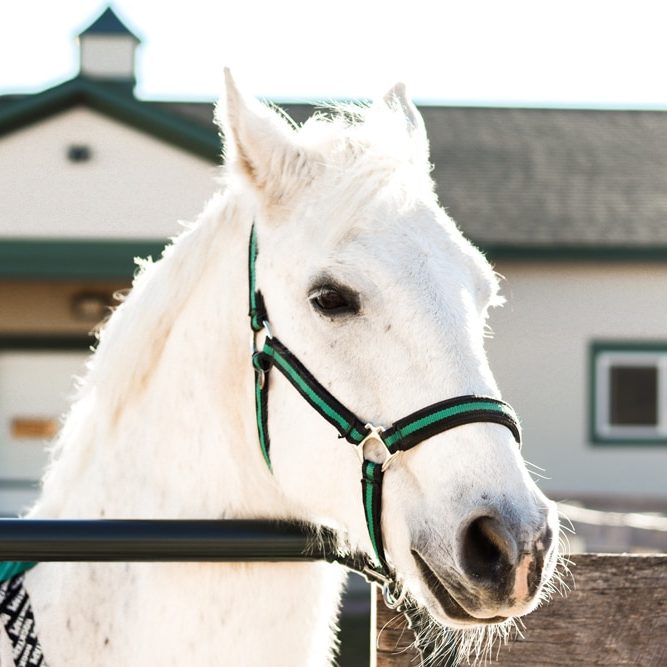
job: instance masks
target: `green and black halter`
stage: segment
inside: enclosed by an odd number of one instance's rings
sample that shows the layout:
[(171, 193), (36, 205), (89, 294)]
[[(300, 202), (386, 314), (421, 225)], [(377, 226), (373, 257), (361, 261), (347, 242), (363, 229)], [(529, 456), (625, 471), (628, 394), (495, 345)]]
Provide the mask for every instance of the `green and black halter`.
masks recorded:
[[(253, 335), (253, 350), (252, 361), (255, 372), (255, 396), (258, 432), (261, 449), (267, 465), (271, 468), (268, 423), (269, 374), (272, 368), (278, 369), (308, 403), (339, 432), (339, 437), (356, 446), (360, 456), (362, 471), (362, 495), (365, 517), (376, 560), (376, 581), (392, 584), (393, 580), (385, 555), (381, 528), (382, 484), (384, 473), (398, 455), (434, 435), (468, 423), (491, 422), (503, 425), (510, 430), (518, 444), (521, 440), (520, 426), (513, 409), (504, 402), (490, 397), (469, 395), (452, 398), (428, 406), (410, 414), (385, 428), (374, 426), (362, 420), (325, 389), (285, 345), (272, 335), (263, 296), (256, 286), (256, 261), (258, 250), (256, 230), (253, 224), (249, 246), (249, 288), (250, 308), (249, 313)], [(258, 333), (263, 330), (267, 333), (262, 350), (256, 350), (255, 340)], [(393, 593), (385, 586), (385, 599), (391, 603)]]

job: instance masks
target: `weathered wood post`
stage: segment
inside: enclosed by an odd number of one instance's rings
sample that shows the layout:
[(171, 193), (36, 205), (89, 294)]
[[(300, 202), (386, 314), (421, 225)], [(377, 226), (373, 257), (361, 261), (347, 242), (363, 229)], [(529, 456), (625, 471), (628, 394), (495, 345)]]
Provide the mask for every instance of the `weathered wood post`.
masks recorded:
[[(617, 666), (667, 667), (667, 555), (631, 556), (585, 554), (573, 556), (572, 577), (565, 582), (573, 589), (564, 597), (556, 597), (549, 603), (524, 619), (523, 638), (518, 636), (504, 646), (494, 648), (497, 661), (491, 665), (519, 667)], [(414, 667), (419, 664), (416, 653), (409, 647), (414, 638), (402, 619), (385, 607), (380, 597), (376, 602), (377, 667)]]

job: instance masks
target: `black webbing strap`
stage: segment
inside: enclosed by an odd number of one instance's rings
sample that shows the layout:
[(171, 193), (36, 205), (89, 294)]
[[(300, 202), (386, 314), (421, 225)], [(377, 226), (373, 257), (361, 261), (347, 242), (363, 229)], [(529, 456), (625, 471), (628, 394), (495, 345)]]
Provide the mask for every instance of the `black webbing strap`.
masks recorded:
[(270, 440), (268, 428), (268, 395), (270, 380), (269, 371), (272, 365), (267, 362), (266, 355), (260, 352), (256, 352), (252, 357), (252, 361), (255, 371), (255, 396), (256, 418), (259, 442), (263, 456), (268, 467), (272, 469), (270, 457)]
[[(374, 436), (382, 442), (390, 455), (407, 450), (437, 434), (470, 423), (488, 422), (502, 425), (509, 429), (517, 443), (521, 443), (521, 433), (518, 420), (512, 408), (501, 400), (484, 396), (466, 395), (438, 402), (414, 412), (395, 422), (385, 430), (372, 428), (359, 418), (319, 383), (311, 373), (285, 345), (271, 334), (268, 328), (268, 314), (261, 294), (256, 288), (255, 265), (258, 251), (255, 229), (253, 225), (249, 246), (249, 277), (251, 326), (255, 334), (265, 327), (267, 334), (262, 350), (253, 352), (253, 365), (256, 371), (255, 397), (259, 442), (267, 465), (271, 468), (268, 427), (268, 390), (270, 369), (276, 367), (309, 404), (338, 431), (340, 437), (355, 445), (361, 445), (367, 437)], [(383, 574), (388, 572), (382, 537), (381, 524), (383, 464), (364, 459), (362, 466), (362, 491), (366, 521), (374, 552)]]
[(364, 510), (367, 526), (373, 549), (380, 566), (381, 571), (385, 573), (390, 572), (386, 560), (381, 525), (382, 495), (382, 481), (383, 477), (382, 464), (366, 460), (362, 464), (362, 477), (361, 481)]
[(367, 431), (365, 424), (358, 419), (355, 414), (348, 409), (317, 381), (314, 377), (280, 340), (273, 337), (266, 340), (261, 354), (271, 362), (288, 380), (301, 395), (322, 417), (336, 428), (340, 436), (353, 444), (358, 444), (366, 437)]
[(256, 287), (256, 262), (258, 250), (256, 231), (254, 224), (251, 230), (248, 253), (249, 301), (249, 315), (251, 327), (253, 334), (253, 352), (252, 361), (255, 372), (255, 383), (254, 391), (257, 428), (261, 451), (267, 465), (271, 470), (270, 449), (270, 439), (268, 429), (268, 406), (269, 372), (271, 364), (261, 354), (254, 351), (254, 340), (257, 333), (262, 330), (268, 319), (268, 315), (262, 294)]
[(479, 422), (493, 422), (507, 427), (512, 433), (517, 443), (521, 443), (521, 434), (516, 415), (511, 407), (506, 403), (494, 398), (472, 395), (465, 395), (439, 402), (414, 412), (395, 422), (382, 433), (382, 439), (390, 452), (408, 450), (431, 436), (465, 424)]
[(0, 586), (0, 617), (12, 647), (12, 654), (15, 667), (46, 667), (41, 646), (37, 636), (34, 616), (28, 594), (23, 584), (23, 573), (4, 581)]
[[(484, 396), (466, 395), (432, 404), (395, 422), (381, 433), (381, 439), (391, 453), (407, 450), (432, 436), (468, 423), (490, 422), (501, 424), (509, 429), (517, 442), (522, 441), (518, 420), (511, 406), (500, 400)], [(334, 426), (342, 438), (355, 445), (363, 441), (368, 433), (365, 423), (321, 385), (311, 373), (279, 339), (273, 337), (267, 339), (261, 352), (256, 353), (253, 362), (257, 368), (261, 364), (268, 370), (273, 365), (284, 375), (310, 405), (326, 420)]]
[(251, 231), (248, 256), (249, 294), (249, 314), (252, 330), (257, 333), (262, 329), (265, 321), (269, 321), (263, 297), (260, 291), (256, 289), (256, 260), (258, 252), (257, 240), (255, 226), (253, 225)]
[[(281, 341), (274, 337), (266, 339), (263, 350), (254, 354), (253, 363), (261, 371), (256, 382), (264, 375), (263, 390), (257, 392), (258, 412), (258, 426), (262, 450), (269, 465), (266, 413), (269, 370), (273, 365), (282, 373), (307, 402), (326, 420), (335, 427), (341, 437), (356, 445), (362, 442), (368, 433), (367, 426), (317, 381), (309, 371)], [(407, 450), (433, 435), (468, 423), (485, 422), (497, 423), (507, 427), (519, 444), (521, 437), (517, 419), (511, 407), (502, 401), (493, 398), (468, 395), (436, 403), (413, 413), (398, 421), (379, 435), (390, 453)], [(381, 519), (382, 465), (364, 460), (362, 467), (362, 493), (366, 522), (375, 554), (383, 573), (388, 571), (381, 530)]]

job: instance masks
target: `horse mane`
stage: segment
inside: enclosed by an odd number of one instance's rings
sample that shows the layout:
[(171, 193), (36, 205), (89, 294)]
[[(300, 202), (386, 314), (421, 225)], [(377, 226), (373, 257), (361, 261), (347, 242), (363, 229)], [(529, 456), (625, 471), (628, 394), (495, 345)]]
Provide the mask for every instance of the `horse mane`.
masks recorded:
[[(233, 162), (223, 168), (221, 183), (224, 191), (213, 196), (194, 223), (181, 223), (185, 227), (165, 248), (159, 261), (135, 258), (138, 267), (131, 290), (97, 331), (98, 345), (87, 366), (87, 375), (79, 382), (78, 399), (94, 390), (105, 405), (106, 414), (113, 420), (121, 406), (145, 386), (162, 353), (165, 344), (183, 306), (209, 266), (219, 257), (221, 227), (233, 225), (242, 203), (230, 196), (235, 179)], [(320, 108), (299, 128), (282, 111), (277, 110), (295, 129), (298, 143), (321, 160), (335, 177), (322, 197), (333, 202), (340, 211), (343, 201), (346, 208), (357, 208), (388, 181), (399, 184), (394, 189), (405, 198), (412, 198), (425, 191), (434, 193), (426, 143), (406, 130), (404, 118), (385, 104), (336, 103)]]
[(104, 402), (106, 415), (113, 421), (121, 407), (121, 402), (126, 402), (147, 384), (152, 371), (156, 366), (178, 317), (190, 296), (216, 258), (220, 245), (218, 229), (229, 222), (230, 215), (225, 215), (224, 195), (218, 194), (212, 197), (194, 223), (181, 223), (183, 230), (169, 241), (159, 260), (135, 258), (137, 268), (129, 294), (118, 296), (119, 304), (96, 331), (97, 343), (95, 351), (87, 363), (87, 375), (79, 381), (78, 398), (83, 398), (94, 390), (98, 399)]

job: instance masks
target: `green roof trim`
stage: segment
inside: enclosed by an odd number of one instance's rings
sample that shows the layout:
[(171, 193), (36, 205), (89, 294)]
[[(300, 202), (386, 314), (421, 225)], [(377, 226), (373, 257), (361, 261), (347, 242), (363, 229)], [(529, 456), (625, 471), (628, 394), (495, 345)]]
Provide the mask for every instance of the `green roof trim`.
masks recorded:
[(663, 262), (667, 261), (667, 246), (659, 245), (634, 246), (626, 245), (591, 245), (547, 244), (522, 245), (485, 243), (480, 241), (474, 243), (493, 261), (550, 262), (568, 261), (579, 262)]
[[(96, 335), (66, 334), (58, 334), (46, 333), (42, 334), (26, 333), (18, 333), (8, 334), (0, 333), (0, 352), (7, 351), (82, 351), (91, 350), (97, 341)], [(8, 486), (15, 483), (24, 487), (34, 485), (38, 487), (39, 483), (33, 480), (24, 480), (4, 479), (0, 478), (0, 486)]]
[[(159, 259), (166, 244), (166, 240), (148, 239), (139, 240), (91, 239), (6, 239), (0, 239), (0, 279), (130, 279), (136, 270), (135, 257)], [(667, 248), (660, 247), (646, 248), (601, 248), (545, 246), (536, 247), (512, 246), (480, 246), (492, 261), (550, 262), (555, 261), (598, 262), (667, 262)]]
[(216, 164), (220, 162), (221, 146), (217, 131), (212, 122), (210, 129), (184, 118), (136, 99), (126, 84), (102, 83), (79, 76), (60, 85), (36, 94), (23, 97), (0, 107), (0, 136), (17, 130), (76, 106), (86, 106), (160, 140), (194, 154)]
[(134, 257), (159, 259), (167, 241), (151, 240), (90, 240), (0, 239), (0, 279), (89, 279), (93, 280), (114, 279), (131, 279), (136, 269)]
[(79, 33), (80, 36), (89, 34), (118, 35), (127, 35), (133, 37), (135, 40), (140, 41), (137, 35), (130, 30), (127, 26), (118, 16), (111, 7), (107, 7), (90, 25)]

